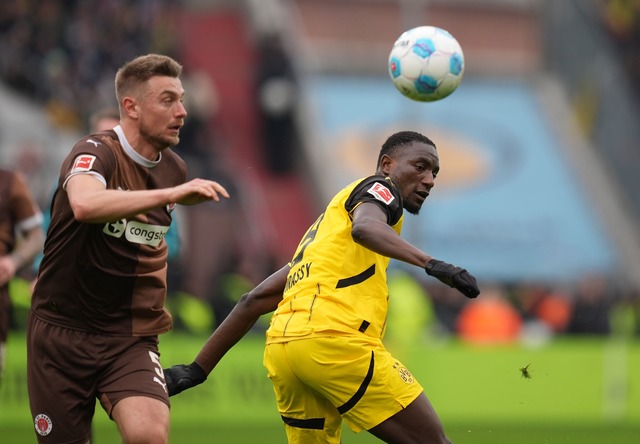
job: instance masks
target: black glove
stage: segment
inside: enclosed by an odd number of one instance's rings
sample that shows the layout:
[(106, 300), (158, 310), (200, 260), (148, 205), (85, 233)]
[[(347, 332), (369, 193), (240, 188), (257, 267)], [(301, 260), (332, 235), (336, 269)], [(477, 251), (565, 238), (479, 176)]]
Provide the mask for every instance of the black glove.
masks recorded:
[(180, 364), (163, 370), (167, 390), (170, 397), (178, 394), (185, 390), (200, 384), (206, 380), (207, 376), (201, 367), (196, 363), (194, 362), (188, 365)]
[(480, 291), (477, 285), (475, 277), (473, 276), (464, 269), (435, 259), (431, 259), (425, 268), (426, 273), (436, 278), (447, 285), (458, 290), (468, 298), (474, 298), (478, 296)]

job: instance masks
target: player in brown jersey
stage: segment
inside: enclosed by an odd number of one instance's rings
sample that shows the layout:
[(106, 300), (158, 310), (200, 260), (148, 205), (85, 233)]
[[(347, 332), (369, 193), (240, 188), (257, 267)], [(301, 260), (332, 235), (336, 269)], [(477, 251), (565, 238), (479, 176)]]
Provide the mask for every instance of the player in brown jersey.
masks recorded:
[(472, 299), (480, 294), (475, 278), (464, 269), (433, 258), (400, 237), (405, 211), (416, 215), (431, 191), (440, 166), (435, 146), (425, 135), (411, 131), (403, 131), (390, 136), (381, 148), (375, 174), (352, 183), (336, 194), (323, 213), (304, 235), (291, 261), (241, 298), (230, 314), (214, 332), (191, 364), (174, 366), (164, 371), (170, 396), (203, 382), (223, 356), (254, 324), (259, 316), (275, 310), (268, 330), (263, 362), (274, 387), (279, 412), (284, 422), (288, 440), (290, 444), (340, 443), (342, 419), (354, 431), (366, 430), (385, 442), (448, 444), (442, 424), (420, 385), (409, 371), (384, 348), (383, 342), (389, 298), (385, 272), (391, 258), (423, 268), (427, 273)]
[(171, 213), (176, 204), (191, 205), (228, 197), (227, 191), (217, 182), (198, 178), (188, 181), (185, 162), (170, 148), (178, 144), (180, 130), (187, 115), (183, 102), (184, 91), (180, 79), (182, 66), (169, 57), (149, 53), (126, 63), (116, 73), (115, 86), (120, 112), (120, 124), (113, 129), (89, 135), (77, 142), (62, 164), (58, 185), (52, 200), (50, 224), (34, 291), (27, 333), (27, 373), (30, 404), (37, 440), (42, 443), (83, 443), (88, 442), (96, 398), (116, 424), (124, 443), (166, 443), (169, 431), (169, 402), (159, 358), (157, 335), (170, 329), (173, 321), (164, 306), (166, 296), (167, 248), (164, 237), (171, 223)]
[(11, 305), (9, 290), (9, 282), (22, 267), (30, 263), (37, 254), (41, 251), (44, 240), (44, 235), (42, 227), (43, 216), (34, 199), (23, 176), (15, 171), (0, 169), (0, 381), (1, 383), (4, 363), (5, 346), (10, 325)]

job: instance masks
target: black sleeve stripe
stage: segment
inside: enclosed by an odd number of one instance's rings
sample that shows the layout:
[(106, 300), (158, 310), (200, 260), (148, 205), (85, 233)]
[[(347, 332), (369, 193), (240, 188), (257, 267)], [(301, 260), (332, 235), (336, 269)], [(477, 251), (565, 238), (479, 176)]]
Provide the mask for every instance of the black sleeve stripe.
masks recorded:
[(336, 288), (343, 288), (361, 283), (375, 274), (375, 263), (369, 267), (369, 268), (362, 272), (357, 275), (347, 278), (339, 280), (337, 284), (336, 283)]

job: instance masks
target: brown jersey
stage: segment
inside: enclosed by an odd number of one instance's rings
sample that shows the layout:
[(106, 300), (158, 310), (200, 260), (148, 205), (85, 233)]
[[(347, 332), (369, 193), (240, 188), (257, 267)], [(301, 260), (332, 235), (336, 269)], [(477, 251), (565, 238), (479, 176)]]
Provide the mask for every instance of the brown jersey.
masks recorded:
[[(16, 243), (16, 233), (25, 232), (42, 225), (43, 217), (31, 193), (23, 176), (16, 172), (0, 169), (0, 257), (9, 254), (14, 250)], [(9, 308), (10, 304), (7, 284), (0, 286), (0, 343), (5, 341), (9, 325)]]
[(65, 189), (68, 179), (77, 174), (90, 174), (105, 184), (107, 189), (132, 190), (145, 190), (173, 187), (186, 181), (186, 166), (183, 160), (170, 149), (163, 151), (157, 161), (150, 161), (137, 153), (129, 144), (119, 126), (111, 130), (85, 137), (78, 142), (63, 162), (57, 189), (54, 194), (51, 209), (51, 219), (31, 308), (36, 316), (53, 324), (94, 333), (117, 336), (145, 336), (158, 334), (170, 330), (172, 323), (170, 314), (165, 310), (167, 258), (168, 252), (164, 237), (170, 225), (173, 204), (128, 218), (98, 224), (80, 223), (74, 218)]

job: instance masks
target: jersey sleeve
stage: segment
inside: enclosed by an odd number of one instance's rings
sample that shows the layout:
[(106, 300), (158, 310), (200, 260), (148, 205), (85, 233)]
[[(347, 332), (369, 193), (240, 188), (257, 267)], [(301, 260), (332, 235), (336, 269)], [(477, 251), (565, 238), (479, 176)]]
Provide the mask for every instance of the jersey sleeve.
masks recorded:
[(398, 189), (391, 181), (390, 179), (383, 176), (371, 176), (362, 180), (353, 190), (345, 203), (345, 209), (351, 215), (354, 209), (363, 202), (371, 202), (380, 206), (387, 215), (387, 224), (394, 225), (399, 221), (403, 214), (402, 198)]
[(106, 186), (107, 180), (115, 169), (115, 157), (109, 148), (102, 142), (100, 138), (93, 135), (80, 140), (73, 148), (63, 168), (62, 175), (63, 188), (66, 189), (66, 185), (69, 179), (74, 176), (80, 174), (88, 174), (94, 176)]

